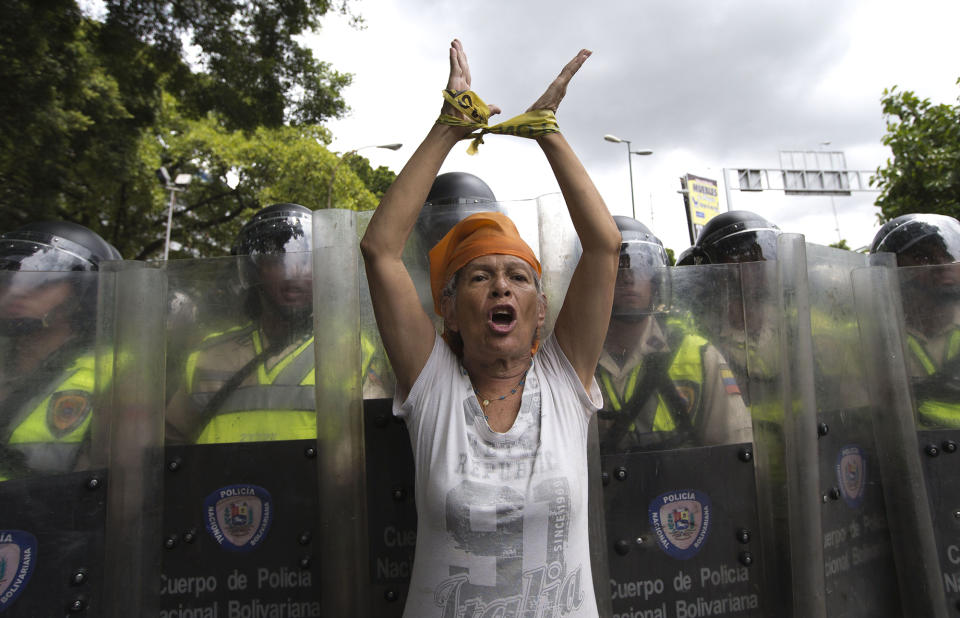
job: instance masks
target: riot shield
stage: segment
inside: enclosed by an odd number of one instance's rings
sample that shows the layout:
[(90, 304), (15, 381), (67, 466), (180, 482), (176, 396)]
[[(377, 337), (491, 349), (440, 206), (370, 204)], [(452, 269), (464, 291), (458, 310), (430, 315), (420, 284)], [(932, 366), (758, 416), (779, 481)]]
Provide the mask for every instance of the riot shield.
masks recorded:
[[(326, 295), (348, 306), (356, 288), (356, 234), (342, 235), (353, 249), (351, 267), (337, 274), (343, 280), (333, 284), (329, 271), (338, 269), (337, 250), (328, 246), (329, 236), (314, 234), (315, 252), (169, 262), (166, 269), (169, 298), (189, 301), (169, 304), (167, 340), (168, 358), (180, 363), (167, 369), (176, 382), (167, 404), (162, 538), (156, 540), (164, 549), (160, 592), (162, 612), (198, 615), (320, 615), (325, 592), (345, 589), (328, 581), (337, 574), (332, 566), (351, 537), (338, 529), (339, 540), (331, 540), (329, 520), (338, 509), (351, 509), (350, 499), (321, 508), (321, 490), (336, 496), (341, 478), (338, 460), (354, 458), (347, 442), (318, 441), (318, 426), (349, 441), (351, 430), (343, 425), (351, 410), (324, 407), (316, 394), (320, 392), (337, 406), (349, 405), (356, 381), (343, 378), (357, 369), (351, 363), (357, 348), (356, 328), (341, 322), (341, 316)], [(342, 210), (315, 214), (314, 223), (338, 215)], [(172, 315), (185, 305), (191, 309)]]
[[(118, 262), (113, 272), (0, 272), (0, 374), (0, 400), (0, 501), (4, 505), (0, 517), (0, 611), (20, 616), (84, 615), (89, 616), (121, 616), (132, 607), (149, 606), (151, 549), (143, 533), (150, 524), (142, 509), (150, 507), (148, 460), (159, 434), (145, 431), (129, 442), (133, 426), (145, 427), (159, 415), (160, 390), (148, 384), (137, 393), (123, 385), (131, 369), (153, 366), (162, 356), (156, 355), (160, 312), (142, 304), (160, 298), (157, 273), (138, 269), (128, 274)], [(120, 288), (138, 288), (137, 298), (126, 295)]]
[(371, 344), (360, 330), (359, 285), (360, 253), (356, 212), (343, 210), (327, 210), (314, 212), (314, 330), (316, 334), (318, 463), (313, 472), (318, 474), (321, 504), (320, 543), (313, 555), (320, 568), (323, 615), (371, 615), (364, 582), (367, 541), (363, 506), (365, 502), (363, 424), (361, 392), (365, 389), (382, 388), (382, 384), (373, 384), (370, 371), (373, 363)]
[[(772, 515), (762, 508), (756, 480), (765, 477), (757, 470), (769, 460), (754, 441), (756, 418), (751, 423), (749, 398), (756, 349), (770, 323), (751, 329), (743, 321), (749, 307), (763, 317), (773, 313), (757, 306), (776, 297), (759, 289), (771, 269), (761, 271), (754, 298), (744, 298), (740, 267), (720, 265), (634, 271), (626, 285), (619, 274), (613, 314), (596, 376), (605, 400), (599, 419), (604, 515), (609, 574), (609, 589), (613, 615), (690, 616), (733, 614), (747, 616), (776, 615), (773, 583), (767, 581), (775, 555), (768, 555), (762, 536), (766, 532), (761, 520)], [(667, 313), (642, 313), (652, 288), (673, 289)], [(775, 378), (775, 367), (765, 369)]]
[(557, 193), (544, 195), (538, 198), (537, 203), (539, 214), (539, 258), (541, 262), (543, 290), (548, 300), (548, 310), (544, 325), (546, 332), (552, 330), (563, 299), (580, 255), (580, 245), (561, 194)]
[(960, 339), (956, 324), (956, 283), (960, 278), (957, 264), (893, 269), (892, 259), (887, 268), (862, 269), (854, 274), (854, 287), (868, 361), (865, 365), (872, 402), (878, 417), (877, 443), (881, 453), (881, 463), (904, 612), (910, 615), (951, 616), (960, 604), (957, 550), (958, 543), (956, 498), (960, 484), (957, 480), (955, 457), (960, 404), (953, 387), (956, 380), (953, 361)]
[[(362, 341), (369, 351), (371, 360), (366, 371), (363, 405), (366, 501), (365, 505), (368, 551), (360, 577), (370, 602), (370, 616), (402, 616), (413, 564), (417, 527), (416, 509), (414, 502), (414, 461), (405, 424), (392, 414), (392, 398), (395, 379), (387, 361), (374, 316), (365, 271), (360, 269), (360, 329)], [(429, 287), (429, 277), (421, 250), (434, 238), (439, 239), (457, 220), (451, 213), (452, 207), (448, 205), (430, 217), (421, 217), (407, 249), (407, 264), (426, 310), (432, 310)], [(358, 231), (361, 236), (369, 221), (369, 213), (362, 213), (358, 219)], [(429, 222), (440, 220), (440, 229), (428, 232)]]
[[(870, 405), (858, 319), (851, 282), (853, 270), (867, 266), (867, 256), (816, 245), (781, 245), (785, 335), (798, 341), (791, 364), (790, 383), (794, 420), (788, 471), (798, 481), (791, 484), (791, 512), (799, 516), (791, 520), (794, 571), (803, 574), (804, 581), (823, 590), (825, 616), (844, 616), (862, 613), (873, 616), (900, 616), (901, 612), (884, 493), (874, 429), (877, 411)], [(821, 550), (805, 552), (803, 547)]]

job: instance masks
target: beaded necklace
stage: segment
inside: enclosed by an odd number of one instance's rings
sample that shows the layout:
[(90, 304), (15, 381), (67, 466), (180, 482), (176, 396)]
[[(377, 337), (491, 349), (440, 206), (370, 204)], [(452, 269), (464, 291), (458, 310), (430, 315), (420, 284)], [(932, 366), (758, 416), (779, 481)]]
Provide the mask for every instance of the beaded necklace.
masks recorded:
[(524, 385), (526, 376), (532, 364), (532, 359), (531, 364), (524, 372), (516, 386), (511, 389), (507, 394), (491, 399), (483, 397), (478, 390), (473, 384), (472, 380), (470, 380), (474, 393), (484, 409), (493, 401), (501, 401), (517, 393), (520, 388)]

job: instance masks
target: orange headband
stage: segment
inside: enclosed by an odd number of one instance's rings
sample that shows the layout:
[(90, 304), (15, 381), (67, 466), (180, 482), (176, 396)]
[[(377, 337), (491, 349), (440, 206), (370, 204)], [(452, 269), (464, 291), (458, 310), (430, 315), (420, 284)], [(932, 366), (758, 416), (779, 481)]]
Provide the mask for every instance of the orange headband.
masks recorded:
[(497, 212), (484, 212), (470, 215), (455, 225), (429, 252), (431, 289), (436, 313), (441, 316), (440, 302), (443, 286), (458, 270), (477, 257), (494, 254), (510, 255), (521, 258), (533, 267), (539, 277), (542, 272), (541, 265), (531, 249), (520, 236), (515, 225), (507, 216)]

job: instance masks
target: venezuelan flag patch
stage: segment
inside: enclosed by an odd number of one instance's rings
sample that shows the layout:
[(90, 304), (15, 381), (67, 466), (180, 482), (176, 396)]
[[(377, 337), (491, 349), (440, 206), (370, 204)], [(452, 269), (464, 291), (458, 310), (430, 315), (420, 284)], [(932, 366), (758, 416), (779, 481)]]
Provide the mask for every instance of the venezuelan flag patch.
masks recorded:
[(734, 376), (727, 365), (721, 365), (720, 370), (720, 376), (726, 392), (731, 395), (741, 393)]

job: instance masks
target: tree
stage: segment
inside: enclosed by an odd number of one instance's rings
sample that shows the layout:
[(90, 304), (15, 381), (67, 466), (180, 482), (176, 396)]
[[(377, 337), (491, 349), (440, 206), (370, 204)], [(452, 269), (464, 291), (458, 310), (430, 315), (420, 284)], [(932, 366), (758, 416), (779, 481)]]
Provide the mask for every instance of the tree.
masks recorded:
[[(170, 195), (156, 180), (152, 171), (163, 165), (172, 177), (182, 173), (192, 174), (194, 180), (177, 198), (174, 210), (171, 238), (175, 245), (170, 257), (192, 257), (225, 255), (243, 223), (259, 208), (276, 202), (295, 202), (312, 209), (324, 208), (332, 173), (339, 159), (325, 147), (330, 139), (328, 130), (315, 125), (283, 126), (275, 128), (262, 127), (252, 132), (226, 129), (214, 114), (200, 120), (183, 117), (175, 99), (167, 94), (154, 134), (144, 134), (140, 144), (140, 173), (129, 196), (141, 201), (118, 206), (115, 222), (121, 232), (113, 235), (122, 254), (133, 259), (145, 259), (162, 254)], [(333, 187), (333, 207), (360, 210), (375, 209), (379, 199), (352, 169), (341, 165)]]
[[(97, 54), (95, 41), (99, 31), (98, 25), (83, 18), (73, 0), (38, 3), (22, 0), (4, 2), (0, 14), (0, 80), (4, 84), (5, 94), (0, 99), (0, 211), (5, 231), (32, 219), (67, 218), (66, 205), (82, 199), (96, 188), (97, 178), (124, 175), (125, 162), (132, 158), (137, 138), (137, 122), (124, 100), (117, 82), (104, 67)], [(89, 226), (93, 216), (74, 219)]]
[(383, 196), (396, 177), (395, 173), (385, 166), (380, 166), (374, 170), (367, 159), (357, 154), (354, 154), (349, 156), (345, 155), (347, 164), (353, 171), (363, 182), (366, 187), (379, 199)]
[(851, 249), (847, 243), (846, 239), (842, 239), (837, 242), (828, 244), (828, 246), (834, 248), (851, 251)]
[(881, 209), (881, 220), (888, 220), (904, 214), (920, 212), (937, 213), (960, 218), (960, 96), (957, 105), (934, 104), (928, 99), (921, 99), (909, 91), (899, 91), (895, 86), (883, 92), (882, 107), (886, 120), (886, 133), (882, 142), (891, 148), (893, 158), (887, 160), (886, 166), (878, 169), (873, 181), (880, 189), (881, 193), (876, 203)]
[[(328, 63), (317, 61), (310, 50), (297, 41), (298, 35), (319, 28), (321, 19), (330, 9), (348, 14), (347, 0), (172, 0), (106, 0), (107, 12), (101, 42), (106, 57), (120, 63), (112, 66), (122, 85), (136, 92), (145, 92), (161, 84), (181, 100), (184, 114), (200, 117), (213, 110), (231, 128), (251, 130), (261, 126), (274, 127), (284, 124), (317, 124), (347, 112), (347, 107), (339, 92), (351, 82), (351, 76), (335, 72)], [(130, 49), (141, 49), (150, 58), (151, 71), (124, 72), (122, 65), (128, 62)], [(361, 23), (360, 17), (353, 17), (354, 23)]]
[[(340, 93), (351, 77), (338, 74), (297, 44), (296, 35), (319, 24), (319, 18), (332, 8), (344, 12), (347, 5), (315, 0), (266, 1), (202, 0), (188, 2), (107, 1), (105, 20), (84, 16), (74, 0), (8, 0), (0, 6), (0, 76), (6, 92), (0, 99), (0, 231), (11, 230), (31, 220), (66, 219), (91, 227), (119, 248), (125, 258), (145, 259), (162, 254), (169, 194), (159, 184), (154, 172), (163, 164), (172, 174), (187, 172), (202, 178), (177, 197), (172, 238), (184, 247), (171, 255), (223, 255), (244, 218), (267, 203), (295, 200), (313, 208), (324, 207), (329, 175), (337, 158), (325, 148), (331, 137), (318, 123), (347, 110)], [(366, 159), (353, 157), (338, 175), (334, 190), (338, 207), (371, 208), (393, 175), (386, 169), (371, 170)], [(183, 41), (195, 44), (188, 63)], [(370, 183), (375, 193), (368, 192), (357, 174)], [(227, 171), (240, 182), (227, 184)]]

